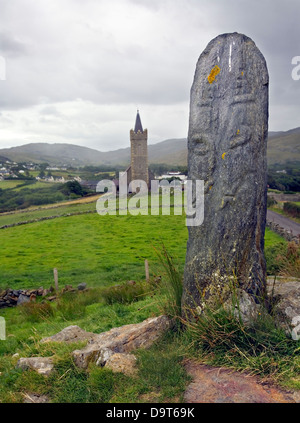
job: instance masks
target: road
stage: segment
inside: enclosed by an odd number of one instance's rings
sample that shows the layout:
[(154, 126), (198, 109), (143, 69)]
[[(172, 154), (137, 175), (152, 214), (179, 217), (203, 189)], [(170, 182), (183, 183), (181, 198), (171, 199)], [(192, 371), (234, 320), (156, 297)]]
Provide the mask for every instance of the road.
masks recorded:
[(299, 236), (300, 234), (300, 224), (290, 219), (275, 212), (268, 210), (267, 213), (267, 219), (268, 221), (272, 221), (277, 224), (284, 229), (292, 232), (294, 236)]

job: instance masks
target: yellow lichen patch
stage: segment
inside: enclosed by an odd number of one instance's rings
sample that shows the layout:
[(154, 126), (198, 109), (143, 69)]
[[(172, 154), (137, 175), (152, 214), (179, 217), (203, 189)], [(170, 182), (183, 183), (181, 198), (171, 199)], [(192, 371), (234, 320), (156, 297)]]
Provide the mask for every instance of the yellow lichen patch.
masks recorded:
[(222, 155), (222, 159), (224, 160), (225, 159), (225, 155), (228, 153), (224, 152)]
[(211, 84), (215, 79), (216, 75), (219, 74), (220, 70), (220, 68), (217, 64), (211, 71), (207, 78), (208, 78), (208, 82)]

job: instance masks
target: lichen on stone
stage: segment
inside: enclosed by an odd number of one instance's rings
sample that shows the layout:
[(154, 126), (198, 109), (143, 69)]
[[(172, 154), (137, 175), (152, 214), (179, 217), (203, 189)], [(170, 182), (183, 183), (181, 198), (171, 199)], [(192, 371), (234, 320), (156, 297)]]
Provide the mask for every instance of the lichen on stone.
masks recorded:
[(215, 79), (216, 75), (218, 75), (221, 69), (219, 69), (221, 68), (217, 65), (213, 67), (210, 73), (207, 78), (208, 78), (208, 82), (211, 84)]

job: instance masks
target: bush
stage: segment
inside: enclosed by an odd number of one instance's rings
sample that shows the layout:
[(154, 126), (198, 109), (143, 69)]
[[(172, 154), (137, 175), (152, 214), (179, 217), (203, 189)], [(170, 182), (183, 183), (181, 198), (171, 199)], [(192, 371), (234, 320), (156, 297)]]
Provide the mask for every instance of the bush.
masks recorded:
[(276, 204), (278, 204), (276, 200), (272, 197), (271, 196), (267, 196), (267, 206), (268, 208)]
[(290, 202), (286, 202), (285, 204), (284, 202), (283, 210), (291, 216), (294, 217), (299, 217), (300, 219), (300, 206), (297, 205), (297, 204)]

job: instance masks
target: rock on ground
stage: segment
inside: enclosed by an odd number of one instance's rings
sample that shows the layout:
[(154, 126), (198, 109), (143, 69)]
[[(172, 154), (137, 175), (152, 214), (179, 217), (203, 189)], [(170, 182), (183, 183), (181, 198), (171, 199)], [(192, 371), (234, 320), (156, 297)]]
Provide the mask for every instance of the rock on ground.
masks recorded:
[(81, 341), (90, 340), (96, 336), (96, 334), (91, 332), (87, 332), (76, 325), (72, 325), (65, 328), (63, 330), (56, 334), (52, 336), (43, 338), (40, 342), (44, 343), (47, 342), (62, 342), (73, 343)]
[(16, 367), (25, 370), (29, 369), (34, 370), (38, 373), (43, 375), (46, 376), (50, 375), (54, 367), (53, 361), (51, 357), (32, 357), (28, 358), (20, 358), (17, 363)]
[(128, 353), (138, 348), (148, 348), (167, 330), (172, 327), (173, 323), (167, 316), (160, 316), (158, 317), (150, 318), (138, 324), (133, 324), (111, 329), (110, 331), (99, 334), (91, 339), (86, 347), (80, 350), (76, 350), (72, 353), (77, 366), (83, 368), (87, 368), (90, 361), (96, 362), (97, 365), (105, 365), (107, 359), (112, 355), (111, 352), (116, 353)]
[(203, 365), (190, 361), (186, 363), (186, 369), (189, 375), (194, 379), (187, 388), (184, 397), (185, 402), (190, 403), (300, 403), (300, 393), (284, 391), (270, 384), (262, 384), (258, 377), (250, 376), (222, 368), (217, 368)]

